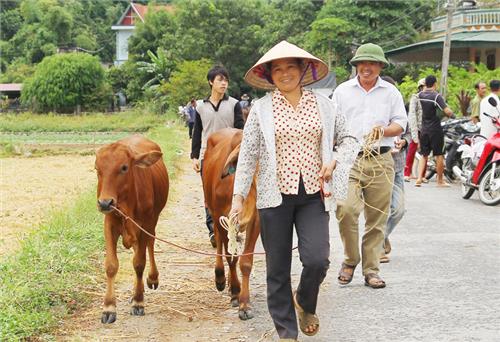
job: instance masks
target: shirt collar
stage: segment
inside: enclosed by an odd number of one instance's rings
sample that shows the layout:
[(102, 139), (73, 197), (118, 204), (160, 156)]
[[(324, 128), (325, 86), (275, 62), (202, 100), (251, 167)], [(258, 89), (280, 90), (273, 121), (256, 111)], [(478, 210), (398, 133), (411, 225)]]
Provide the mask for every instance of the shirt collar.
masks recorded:
[[(374, 87), (371, 89), (369, 90), (377, 89), (375, 88), (381, 87), (385, 88), (389, 86), (389, 83), (381, 79), (380, 75), (378, 78), (377, 76), (377, 81)], [(358, 76), (356, 74), (356, 77), (355, 77), (349, 81), (352, 86), (356, 86), (362, 89), (364, 89), (359, 82)]]
[[(299, 104), (307, 102), (314, 102), (315, 98), (313, 92), (309, 90), (302, 88), (302, 95)], [(277, 89), (275, 89), (272, 93), (273, 100), (278, 101), (284, 101), (288, 103), (288, 101), (282, 93)]]
[[(221, 101), (224, 101), (229, 99), (229, 96), (226, 94), (224, 94), (223, 99), (222, 97)], [(211, 95), (207, 96), (207, 97), (203, 99), (203, 102), (209, 102), (210, 96)]]

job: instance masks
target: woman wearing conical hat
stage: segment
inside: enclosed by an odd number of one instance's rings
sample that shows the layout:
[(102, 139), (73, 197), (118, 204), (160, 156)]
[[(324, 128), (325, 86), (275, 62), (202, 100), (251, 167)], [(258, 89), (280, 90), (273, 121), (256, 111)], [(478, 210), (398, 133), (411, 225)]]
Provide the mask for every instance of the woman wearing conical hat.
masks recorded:
[[(301, 331), (307, 335), (315, 335), (319, 329), (319, 321), (316, 311), (319, 289), (329, 266), (329, 211), (335, 201), (346, 197), (349, 171), (359, 149), (358, 141), (349, 135), (344, 116), (337, 112), (334, 103), (322, 95), (306, 90), (302, 86), (319, 80), (328, 74), (328, 68), (324, 62), (289, 42), (283, 41), (270, 49), (247, 73), (244, 80), (252, 86), (270, 91), (267, 95), (257, 101), (251, 110), (244, 131), (236, 172), (231, 213), (240, 213), (254, 176), (257, 170), (257, 205), (261, 226), (261, 236), (266, 255), (267, 287), (267, 299), (269, 311), (281, 340), (296, 340), (298, 335), (297, 315)], [(293, 226), (298, 236), (299, 255), (303, 266), (300, 282), (293, 294), (290, 276), (292, 254)]]

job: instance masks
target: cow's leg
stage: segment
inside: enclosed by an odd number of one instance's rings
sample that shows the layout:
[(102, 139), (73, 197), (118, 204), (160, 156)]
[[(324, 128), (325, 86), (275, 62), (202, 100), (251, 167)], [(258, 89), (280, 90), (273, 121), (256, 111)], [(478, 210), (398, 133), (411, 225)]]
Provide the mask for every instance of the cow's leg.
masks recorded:
[[(231, 297), (231, 304), (234, 308), (239, 305), (239, 296), (241, 288), (236, 269), (236, 266), (238, 262), (238, 257), (226, 257), (227, 262), (229, 266), (229, 290)], [(226, 239), (225, 244), (225, 249), (227, 255), (227, 246), (228, 242)]]
[[(240, 319), (245, 320), (253, 318), (254, 316), (249, 300), (250, 295), (249, 286), (249, 279), (253, 264), (253, 254), (241, 256), (240, 259), (240, 268), (242, 275), (242, 287), (239, 298), (239, 315)], [(254, 253), (256, 242), (260, 233), (260, 229), (258, 215), (255, 221), (249, 223), (247, 227), (245, 246), (243, 254)]]
[(149, 273), (147, 279), (147, 286), (151, 289), (157, 289), (159, 284), (159, 282), (158, 278), (159, 274), (155, 260), (154, 251), (154, 239), (152, 238), (148, 238), (147, 246), (148, 250), (149, 259), (150, 267)]
[(114, 282), (119, 266), (119, 262), (117, 256), (117, 242), (119, 235), (113, 227), (111, 220), (107, 215), (105, 218), (104, 230), (106, 251), (105, 262), (104, 261), (106, 275), (107, 279), (106, 292), (104, 299), (102, 316), (100, 321), (105, 324), (109, 324), (115, 322), (116, 318), (116, 299), (114, 289)]
[(215, 271), (215, 281), (216, 287), (218, 291), (223, 291), (225, 287), (226, 283), (223, 260), (221, 255), (223, 254), (223, 248), (225, 236), (223, 232), (222, 233), (223, 229), (219, 226), (218, 217), (214, 218), (214, 232), (217, 244), (217, 254), (220, 254), (216, 256)]
[(138, 316), (144, 316), (144, 290), (143, 273), (145, 268), (146, 258), (146, 240), (143, 234), (134, 245), (134, 250), (133, 265), (136, 275), (135, 285), (134, 290), (134, 294), (132, 299), (132, 303), (131, 314)]

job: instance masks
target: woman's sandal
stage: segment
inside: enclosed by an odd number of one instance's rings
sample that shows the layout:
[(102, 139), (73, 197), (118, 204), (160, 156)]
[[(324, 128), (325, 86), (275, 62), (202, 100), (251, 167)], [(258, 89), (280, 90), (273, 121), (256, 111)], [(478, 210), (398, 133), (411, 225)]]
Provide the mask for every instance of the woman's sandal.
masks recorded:
[[(386, 284), (384, 280), (377, 274), (373, 273), (369, 273), (365, 275), (365, 286), (368, 286), (374, 289), (383, 288), (387, 285)], [(373, 281), (371, 280), (375, 280), (375, 282)]]
[[(316, 335), (319, 330), (319, 319), (316, 314), (307, 313), (303, 309), (298, 303), (296, 296), (297, 296), (296, 290), (293, 294), (293, 299), (299, 321), (299, 326), (301, 330), (305, 335), (310, 336)], [(305, 329), (312, 326), (316, 326), (315, 330), (309, 331)]]
[[(338, 283), (342, 285), (346, 285), (350, 283), (352, 281), (354, 273), (356, 266), (352, 266), (347, 264), (343, 262), (341, 266), (341, 268), (338, 275)], [(352, 274), (345, 271), (348, 270), (352, 270)]]

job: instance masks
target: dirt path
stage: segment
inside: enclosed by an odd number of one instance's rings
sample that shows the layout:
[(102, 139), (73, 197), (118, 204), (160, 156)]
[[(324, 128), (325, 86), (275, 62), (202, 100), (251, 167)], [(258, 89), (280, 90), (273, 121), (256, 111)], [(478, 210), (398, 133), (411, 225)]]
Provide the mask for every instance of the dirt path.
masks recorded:
[[(131, 262), (132, 253), (121, 248), (120, 257), (120, 267), (116, 289), (118, 316), (114, 324), (105, 326), (100, 323), (101, 305), (104, 292), (104, 279), (100, 293), (96, 297), (92, 309), (77, 313), (62, 325), (58, 340), (71, 341), (191, 341), (269, 341), (276, 338), (267, 311), (265, 300), (264, 261), (263, 257), (256, 257), (251, 280), (251, 298), (254, 308), (255, 318), (245, 322), (238, 319), (238, 310), (229, 306), (230, 298), (226, 290), (220, 293), (215, 289), (213, 274), (214, 259), (182, 251), (158, 242), (156, 248), (157, 262), (160, 274), (160, 286), (157, 291), (146, 289), (145, 298), (145, 316), (139, 317), (129, 315), (130, 305), (127, 300), (132, 296), (133, 276)], [(158, 235), (174, 242), (200, 250), (214, 251), (209, 244), (204, 220), (204, 216), (200, 177), (192, 171), (187, 157), (182, 164), (176, 180), (171, 186), (171, 193), (166, 209), (162, 214), (157, 230)]]
[(65, 155), (35, 158), (0, 158), (0, 256), (4, 255), (18, 247), (18, 242), (32, 229), (37, 227), (44, 217), (48, 217), (51, 210), (64, 206), (79, 195), (83, 191), (88, 189), (97, 181), (93, 167), (95, 156), (88, 156)]

